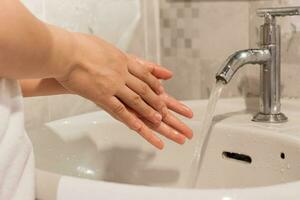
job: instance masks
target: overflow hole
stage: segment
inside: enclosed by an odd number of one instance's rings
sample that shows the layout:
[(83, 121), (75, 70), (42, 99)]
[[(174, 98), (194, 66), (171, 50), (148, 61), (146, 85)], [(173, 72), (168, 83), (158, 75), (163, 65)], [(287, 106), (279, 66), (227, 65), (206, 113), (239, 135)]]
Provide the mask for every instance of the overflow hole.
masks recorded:
[(282, 152), (280, 155), (281, 158), (284, 159), (285, 159), (286, 155), (285, 157), (285, 153)]
[(232, 152), (223, 152), (223, 157), (228, 159), (240, 161), (245, 163), (250, 164), (252, 163), (252, 158), (250, 156), (243, 154), (236, 153)]

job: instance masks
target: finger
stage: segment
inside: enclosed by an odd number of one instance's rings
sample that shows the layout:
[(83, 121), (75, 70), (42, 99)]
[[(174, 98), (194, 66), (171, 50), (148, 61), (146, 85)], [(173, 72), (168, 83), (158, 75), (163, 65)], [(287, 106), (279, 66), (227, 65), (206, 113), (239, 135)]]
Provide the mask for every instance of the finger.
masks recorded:
[(126, 86), (123, 88), (117, 93), (117, 97), (128, 106), (140, 115), (142, 116), (149, 121), (155, 124), (160, 124), (162, 119), (162, 115), (158, 112), (156, 111), (150, 106), (137, 94), (133, 91), (127, 87)]
[(136, 77), (148, 84), (151, 88), (154, 91), (158, 94), (160, 94), (163, 92), (163, 88), (160, 81), (154, 76), (151, 73), (146, 66), (141, 64), (135, 60), (130, 60), (128, 68), (129, 68), (129, 72)]
[(145, 65), (151, 73), (153, 75), (157, 78), (159, 79), (166, 80), (171, 79), (173, 77), (173, 73), (167, 69), (161, 66), (150, 62), (144, 61), (145, 63)]
[(135, 56), (130, 56), (142, 65), (146, 66), (151, 73), (157, 78), (160, 79), (167, 80), (171, 78), (172, 78), (173, 74), (171, 71), (157, 64), (155, 64), (151, 62), (149, 62)]
[(120, 100), (113, 96), (108, 100), (102, 103), (102, 107), (107, 111), (114, 117), (125, 124), (126, 125), (131, 129), (137, 131), (141, 128), (143, 124), (136, 116), (129, 112), (127, 108), (125, 106)]
[(167, 106), (165, 104), (162, 98), (152, 91), (150, 87), (144, 82), (137, 78), (132, 75), (128, 78), (126, 85), (132, 90), (143, 98), (147, 103), (148, 104), (157, 111), (164, 117), (168, 112)]
[(128, 110), (116, 97), (113, 97), (106, 101), (104, 105), (110, 114), (111, 114), (117, 119), (122, 122), (126, 125), (131, 129), (135, 131), (150, 143), (159, 149), (163, 149), (164, 145), (160, 138), (155, 135), (144, 123), (133, 114), (130, 112)]
[(164, 118), (163, 122), (167, 124), (171, 127), (184, 135), (189, 139), (192, 139), (193, 135), (193, 131), (185, 124), (177, 118), (170, 112), (169, 112), (167, 116)]
[(164, 101), (169, 109), (175, 112), (188, 118), (193, 118), (193, 111), (188, 107), (179, 101), (174, 98), (170, 96), (165, 93), (161, 95), (164, 100)]
[(158, 126), (154, 126), (150, 123), (147, 123), (149, 122), (143, 120), (147, 126), (148, 126), (153, 130), (159, 133), (169, 139), (179, 144), (184, 144), (185, 142), (186, 137), (171, 127), (164, 123), (162, 123)]
[(185, 136), (163, 122), (158, 126), (154, 126), (141, 116), (133, 111), (133, 110), (129, 108), (130, 112), (131, 112), (137, 116), (139, 118), (150, 128), (158, 133), (175, 142), (179, 144), (184, 144), (185, 142)]
[(157, 148), (161, 150), (164, 148), (164, 143), (160, 138), (156, 136), (154, 132), (144, 124), (139, 131), (136, 132), (140, 134), (138, 135), (141, 135), (144, 139)]

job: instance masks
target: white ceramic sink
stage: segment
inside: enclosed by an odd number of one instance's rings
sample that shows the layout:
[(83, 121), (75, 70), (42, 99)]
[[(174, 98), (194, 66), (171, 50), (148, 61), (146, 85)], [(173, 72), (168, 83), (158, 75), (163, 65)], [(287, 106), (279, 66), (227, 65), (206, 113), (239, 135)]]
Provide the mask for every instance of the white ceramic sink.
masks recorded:
[[(289, 118), (289, 122), (282, 124), (265, 124), (252, 122), (251, 119), (258, 105), (255, 99), (228, 99), (219, 101), (209, 143), (202, 170), (199, 179), (199, 190), (184, 190), (187, 181), (197, 141), (203, 137), (201, 131), (201, 121), (207, 104), (207, 100), (199, 101), (190, 101), (186, 102), (194, 111), (196, 117), (192, 120), (184, 120), (193, 129), (195, 136), (194, 140), (187, 142), (183, 147), (166, 140), (166, 145), (163, 151), (156, 150), (136, 134), (121, 124), (117, 122), (103, 112), (90, 113), (49, 123), (38, 130), (28, 130), (34, 144), (37, 166), (40, 171), (39, 176), (44, 176), (45, 171), (61, 175), (95, 180), (101, 182), (105, 181), (126, 184), (172, 188), (188, 193), (192, 191), (199, 198), (227, 200), (236, 199), (300, 199), (300, 169), (300, 100), (284, 100), (282, 109)], [(45, 197), (45, 189), (38, 186), (38, 195)], [(37, 179), (43, 181), (45, 177), (41, 177)]]

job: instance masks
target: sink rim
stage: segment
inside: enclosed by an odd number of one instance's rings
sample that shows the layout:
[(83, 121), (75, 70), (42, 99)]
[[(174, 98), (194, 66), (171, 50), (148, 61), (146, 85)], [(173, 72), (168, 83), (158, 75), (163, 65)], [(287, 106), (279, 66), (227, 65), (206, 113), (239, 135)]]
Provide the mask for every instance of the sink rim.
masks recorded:
[[(82, 183), (93, 183), (110, 184), (122, 187), (128, 187), (136, 189), (142, 189), (151, 192), (154, 190), (159, 190), (173, 194), (175, 193), (173, 192), (191, 194), (198, 198), (202, 196), (208, 198), (211, 200), (251, 200), (254, 198), (260, 200), (265, 200), (267, 195), (274, 200), (280, 200), (288, 198), (290, 200), (297, 200), (300, 194), (300, 181), (269, 186), (246, 188), (218, 189), (201, 189), (179, 188), (172, 188), (152, 186), (133, 185), (121, 183), (108, 182), (104, 181), (98, 181), (62, 175), (38, 169), (36, 169), (37, 179), (37, 198), (47, 199), (41, 197), (56, 196), (62, 186), (64, 180), (69, 179), (73, 180), (75, 184), (78, 183), (82, 186)], [(48, 180), (47, 190), (42, 186), (43, 184), (42, 180)], [(54, 191), (57, 194), (53, 194)]]
[[(293, 181), (295, 182), (291, 182), (282, 184), (276, 184), (267, 186), (257, 187), (238, 188), (222, 189), (193, 189), (171, 188), (165, 188), (152, 186), (148, 188), (158, 188), (168, 190), (194, 191), (206, 193), (219, 193), (226, 194), (226, 197), (230, 197), (235, 199), (235, 197), (243, 197), (248, 193), (257, 193), (263, 196), (265, 192), (266, 194), (266, 190), (270, 191), (273, 195), (275, 198), (276, 196), (274, 195), (290, 195), (291, 191), (295, 193), (300, 186), (300, 181)], [(192, 104), (200, 101), (203, 103), (207, 103), (207, 100), (191, 100), (189, 101), (185, 101), (185, 103), (192, 103)], [(297, 99), (284, 99), (282, 104), (285, 104), (287, 100), (288, 101), (292, 101), (297, 102), (300, 106), (300, 101)], [(131, 185), (129, 186), (140, 187), (146, 187), (148, 186), (135, 185)], [(291, 139), (294, 138), (300, 139), (299, 136), (291, 136), (290, 140)], [(221, 99), (224, 101), (232, 101), (232, 99)], [(80, 178), (76, 177), (72, 177), (73, 179), (80, 180)], [(116, 183), (115, 184), (123, 185), (127, 185), (129, 184)], [(71, 176), (58, 175), (61, 177), (69, 177)], [(190, 120), (193, 122), (199, 122), (199, 120)], [(243, 99), (241, 98), (235, 98), (233, 99), (239, 100)], [(46, 172), (48, 171), (41, 170), (40, 171)], [(102, 182), (109, 183), (104, 181), (99, 181), (100, 182)], [(101, 111), (99, 111), (103, 113), (105, 112)], [(50, 173), (55, 174), (55, 173), (50, 172)], [(90, 181), (94, 181), (92, 180), (87, 180)], [(299, 194), (297, 195), (300, 195), (300, 191)]]

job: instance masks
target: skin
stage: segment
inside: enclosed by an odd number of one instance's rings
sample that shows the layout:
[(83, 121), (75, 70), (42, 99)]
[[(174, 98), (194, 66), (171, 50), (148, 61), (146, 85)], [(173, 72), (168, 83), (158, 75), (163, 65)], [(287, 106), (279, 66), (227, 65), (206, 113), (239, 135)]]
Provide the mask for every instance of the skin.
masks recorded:
[(79, 33), (69, 32), (63, 29), (41, 22), (36, 18), (17, 0), (1, 0), (0, 5), (0, 73), (2, 78), (19, 79), (24, 96), (41, 96), (61, 94), (76, 94), (92, 101), (111, 115), (135, 131), (158, 149), (163, 149), (164, 143), (153, 131), (157, 132), (169, 139), (182, 145), (187, 137), (191, 139), (193, 134), (191, 129), (173, 115), (171, 110), (189, 118), (193, 115), (191, 110), (187, 107), (168, 95), (161, 84), (160, 79), (167, 80), (172, 77), (172, 72), (158, 65), (143, 60), (134, 56), (125, 54), (117, 48), (98, 37)]

